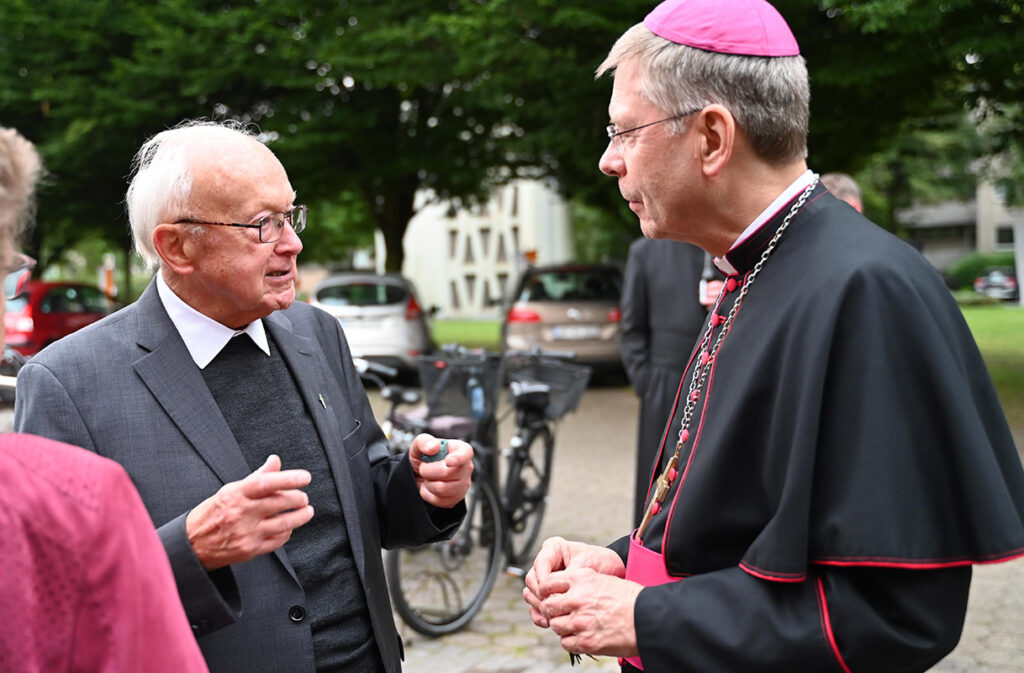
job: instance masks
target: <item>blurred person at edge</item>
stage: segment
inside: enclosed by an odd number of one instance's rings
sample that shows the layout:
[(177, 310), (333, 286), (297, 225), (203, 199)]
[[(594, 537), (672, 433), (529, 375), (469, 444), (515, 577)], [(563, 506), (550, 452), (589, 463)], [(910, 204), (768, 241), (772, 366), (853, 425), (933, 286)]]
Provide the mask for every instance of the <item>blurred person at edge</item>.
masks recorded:
[(863, 212), (860, 188), (854, 179), (849, 174), (838, 172), (829, 172), (821, 175), (820, 180), (823, 186), (827, 189), (837, 198), (846, 202), (859, 212)]
[[(76, 447), (30, 435), (0, 434), (0, 653), (0, 671), (61, 671), (199, 673), (207, 670), (177, 594), (168, 559), (141, 500), (124, 469), (115, 462)], [(32, 193), (43, 168), (33, 145), (13, 129), (0, 127), (0, 264), (3, 268), (5, 292), (0, 297), (0, 344), (7, 294), (26, 281), (35, 262), (17, 251), (19, 235), (32, 210)]]
[(148, 263), (159, 267), (156, 277), (136, 303), (59, 341), (32, 358), (19, 373), (14, 427), (82, 445), (124, 465), (140, 492), (167, 551), (187, 615), (211, 672), (347, 671), (396, 673), (401, 670), (402, 644), (393, 619), (382, 566), (381, 547), (427, 543), (451, 535), (463, 517), (472, 468), (472, 447), (454, 440), (445, 459), (431, 462), (442, 442), (421, 434), (406, 455), (392, 456), (374, 418), (338, 320), (295, 299), (296, 262), (306, 215), (278, 158), (243, 125), (189, 121), (148, 139), (138, 152), (126, 199), (135, 245)]
[(1024, 472), (998, 399), (972, 336), (939, 275), (918, 252), (830, 194), (806, 165), (809, 89), (806, 67), (790, 29), (778, 12), (763, 0), (667, 0), (619, 39), (597, 73), (614, 71), (608, 143), (599, 168), (615, 178), (647, 237), (688, 241), (714, 254), (727, 279), (685, 374), (673, 417), (673, 440), (663, 451), (643, 522), (607, 548), (555, 538), (545, 541), (529, 571), (524, 595), (534, 624), (552, 629), (568, 652), (619, 656), (624, 671), (924, 672), (954, 648), (963, 628), (973, 563), (1003, 562), (1024, 555)]
[(625, 268), (621, 305), (621, 333), (620, 350), (624, 368), (640, 401), (637, 429), (633, 525), (638, 525), (642, 517), (651, 479), (651, 472), (666, 430), (666, 422), (673, 407), (681, 376), (707, 315), (707, 310), (722, 287), (721, 274), (711, 267), (707, 253), (693, 245), (677, 241), (642, 238), (631, 242)]

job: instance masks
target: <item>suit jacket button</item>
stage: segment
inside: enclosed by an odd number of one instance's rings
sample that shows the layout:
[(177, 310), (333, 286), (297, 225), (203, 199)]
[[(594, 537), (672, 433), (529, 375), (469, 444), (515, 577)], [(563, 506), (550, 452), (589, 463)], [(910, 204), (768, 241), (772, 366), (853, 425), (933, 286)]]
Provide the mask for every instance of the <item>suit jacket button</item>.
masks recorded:
[(293, 605), (289, 610), (289, 617), (292, 621), (297, 623), (303, 621), (306, 615), (306, 611), (304, 607), (300, 605)]

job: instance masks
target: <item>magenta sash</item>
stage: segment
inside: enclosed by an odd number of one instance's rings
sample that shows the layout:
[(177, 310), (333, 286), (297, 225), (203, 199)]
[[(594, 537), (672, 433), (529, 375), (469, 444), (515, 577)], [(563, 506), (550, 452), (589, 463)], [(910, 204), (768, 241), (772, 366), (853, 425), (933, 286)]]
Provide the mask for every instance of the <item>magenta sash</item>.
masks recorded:
[[(630, 538), (630, 547), (626, 565), (625, 579), (647, 586), (653, 586), (678, 581), (683, 578), (670, 576), (666, 570), (663, 555), (645, 547), (636, 539), (635, 532)], [(637, 668), (643, 670), (642, 660), (638, 657), (626, 657), (625, 661)]]

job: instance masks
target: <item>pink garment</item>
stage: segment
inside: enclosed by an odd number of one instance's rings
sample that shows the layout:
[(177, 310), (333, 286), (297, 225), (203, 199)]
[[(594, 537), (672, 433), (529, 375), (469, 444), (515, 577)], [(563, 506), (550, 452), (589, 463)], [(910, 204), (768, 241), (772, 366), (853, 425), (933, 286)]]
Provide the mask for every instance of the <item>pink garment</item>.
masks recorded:
[[(626, 565), (625, 579), (647, 586), (653, 586), (678, 581), (683, 578), (670, 576), (666, 569), (663, 555), (645, 547), (631, 535), (629, 552)], [(643, 670), (643, 666), (640, 657), (625, 657), (628, 663), (637, 668)]]
[(773, 6), (764, 0), (666, 0), (649, 13), (643, 23), (652, 33), (672, 42), (716, 53), (764, 57), (799, 56), (799, 47), (790, 29), (783, 18)]
[(183, 611), (166, 554), (140, 498), (122, 466), (85, 450), (31, 435), (0, 435), (0, 647), (0, 671), (47, 673), (54, 671), (105, 673), (144, 671), (151, 673), (204, 673), (208, 670)]

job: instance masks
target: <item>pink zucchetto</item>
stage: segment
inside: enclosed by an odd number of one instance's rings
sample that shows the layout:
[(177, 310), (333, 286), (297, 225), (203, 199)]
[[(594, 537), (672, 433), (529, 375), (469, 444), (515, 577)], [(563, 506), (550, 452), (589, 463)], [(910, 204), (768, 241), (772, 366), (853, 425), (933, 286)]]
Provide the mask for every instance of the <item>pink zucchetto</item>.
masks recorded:
[(666, 0), (648, 14), (643, 23), (648, 30), (669, 41), (707, 51), (728, 54), (765, 57), (799, 56), (799, 47), (785, 20), (773, 6), (763, 0)]

